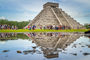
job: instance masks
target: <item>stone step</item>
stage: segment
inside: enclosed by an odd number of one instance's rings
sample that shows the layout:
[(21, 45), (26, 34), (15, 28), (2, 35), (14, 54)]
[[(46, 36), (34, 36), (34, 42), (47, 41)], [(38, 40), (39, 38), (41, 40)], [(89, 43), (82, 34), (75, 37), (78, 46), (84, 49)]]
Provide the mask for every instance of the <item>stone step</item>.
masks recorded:
[(64, 13), (66, 12), (62, 10), (62, 9), (60, 9), (65, 16), (66, 17), (72, 17), (66, 13)]
[(41, 27), (37, 25), (42, 25), (44, 27), (46, 25), (58, 25), (59, 23), (56, 18), (51, 9), (52, 8), (47, 8), (43, 10), (43, 13), (40, 13), (38, 17), (37, 15), (37, 18), (35, 22), (36, 23), (32, 23), (35, 24), (37, 26), (39, 27), (36, 27), (37, 29)]
[(58, 9), (54, 8), (53, 10), (54, 10), (59, 19), (63, 25), (68, 25), (69, 27), (69, 24), (62, 14), (60, 10), (57, 8)]
[(82, 25), (78, 22), (72, 18), (70, 17), (71, 16), (66, 13), (64, 13), (66, 12), (62, 10), (62, 9), (60, 9), (63, 13), (66, 18), (70, 23), (73, 27), (74, 25), (77, 26), (82, 27), (84, 25)]

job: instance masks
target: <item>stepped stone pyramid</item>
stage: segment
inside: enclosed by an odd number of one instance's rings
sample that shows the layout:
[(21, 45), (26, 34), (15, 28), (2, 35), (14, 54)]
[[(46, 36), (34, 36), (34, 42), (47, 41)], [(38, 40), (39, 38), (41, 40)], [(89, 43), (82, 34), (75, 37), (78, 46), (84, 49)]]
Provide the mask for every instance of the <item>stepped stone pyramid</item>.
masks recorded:
[(64, 12), (60, 7), (59, 9), (59, 5), (60, 4), (56, 3), (47, 2), (47, 3), (43, 5), (43, 9), (30, 23), (25, 27), (28, 27), (30, 25), (36, 25), (36, 29), (39, 29), (41, 24), (44, 28), (45, 24), (46, 26), (53, 25), (51, 26), (60, 25), (64, 25), (72, 27), (71, 28), (75, 27), (77, 30), (77, 26), (81, 29), (85, 29), (85, 27), (75, 20), (69, 15), (66, 13), (65, 14), (65, 10)]

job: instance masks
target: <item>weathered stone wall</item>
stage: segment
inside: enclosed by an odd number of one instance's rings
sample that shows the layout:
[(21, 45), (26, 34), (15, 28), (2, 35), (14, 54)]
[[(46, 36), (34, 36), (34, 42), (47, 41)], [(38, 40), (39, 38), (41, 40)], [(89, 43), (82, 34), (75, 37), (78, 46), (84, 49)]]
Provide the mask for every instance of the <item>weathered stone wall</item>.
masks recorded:
[(43, 9), (44, 9), (48, 6), (55, 8), (55, 7), (59, 7), (59, 4), (57, 3), (53, 3), (49, 2), (43, 5)]
[(67, 20), (72, 29), (74, 25), (77, 30), (77, 26), (82, 29), (85, 29), (85, 27), (75, 20), (69, 15), (66, 13), (64, 13), (66, 12), (61, 9), (59, 9), (62, 13), (64, 18), (66, 19), (64, 20)]
[(42, 27), (52, 25), (54, 25), (52, 26), (59, 25), (59, 23), (52, 11), (50, 7), (45, 8), (47, 9), (42, 10), (40, 14), (37, 16), (35, 20), (31, 25), (36, 25), (37, 30), (39, 27), (40, 29), (40, 25), (44, 26)]

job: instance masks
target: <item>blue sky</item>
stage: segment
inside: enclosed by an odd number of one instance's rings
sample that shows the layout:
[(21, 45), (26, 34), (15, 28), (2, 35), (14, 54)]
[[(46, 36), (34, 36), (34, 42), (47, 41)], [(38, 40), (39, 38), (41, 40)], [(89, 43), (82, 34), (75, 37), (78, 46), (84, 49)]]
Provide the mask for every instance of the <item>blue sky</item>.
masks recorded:
[(28, 19), (33, 20), (36, 15), (43, 9), (43, 4), (46, 4), (44, 3), (50, 2), (59, 3), (59, 8), (63, 8), (61, 9), (63, 10), (76, 20), (82, 24), (86, 23), (90, 23), (90, 0), (0, 0), (0, 19), (7, 19), (11, 21), (26, 21), (30, 20)]

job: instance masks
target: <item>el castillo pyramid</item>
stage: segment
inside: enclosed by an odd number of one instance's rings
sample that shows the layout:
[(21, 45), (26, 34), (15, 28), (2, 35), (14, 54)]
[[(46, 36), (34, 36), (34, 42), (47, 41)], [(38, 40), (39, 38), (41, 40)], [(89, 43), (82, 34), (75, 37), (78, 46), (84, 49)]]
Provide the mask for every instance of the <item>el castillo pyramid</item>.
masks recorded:
[(69, 15), (66, 13), (65, 14), (65, 10), (64, 12), (60, 7), (59, 9), (59, 5), (60, 4), (56, 3), (47, 2), (47, 3), (43, 5), (43, 9), (30, 23), (25, 27), (28, 27), (30, 25), (36, 25), (36, 29), (39, 29), (41, 24), (44, 28), (45, 24), (46, 26), (49, 25), (47, 26), (52, 25), (52, 26), (59, 25), (63, 25), (70, 26), (72, 29), (73, 27), (77, 28), (77, 26), (81, 29), (85, 29), (85, 27), (75, 20)]

